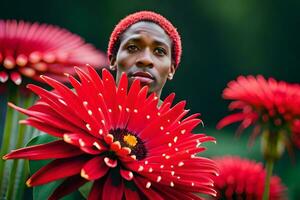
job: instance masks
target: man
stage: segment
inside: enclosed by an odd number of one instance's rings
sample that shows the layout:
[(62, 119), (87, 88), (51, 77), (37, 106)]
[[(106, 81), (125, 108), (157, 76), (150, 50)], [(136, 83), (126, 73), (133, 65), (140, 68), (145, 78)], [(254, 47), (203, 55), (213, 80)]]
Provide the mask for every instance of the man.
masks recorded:
[(130, 15), (126, 17), (117, 24), (111, 35), (107, 52), (112, 70), (117, 70), (117, 82), (118, 82), (123, 71), (128, 74), (130, 84), (136, 79), (140, 80), (141, 84), (149, 86), (149, 92), (155, 92), (159, 98), (163, 88), (168, 78), (170, 80), (172, 79), (179, 64), (181, 55), (181, 39), (175, 27), (166, 19), (162, 16), (156, 13), (148, 11), (142, 11)]

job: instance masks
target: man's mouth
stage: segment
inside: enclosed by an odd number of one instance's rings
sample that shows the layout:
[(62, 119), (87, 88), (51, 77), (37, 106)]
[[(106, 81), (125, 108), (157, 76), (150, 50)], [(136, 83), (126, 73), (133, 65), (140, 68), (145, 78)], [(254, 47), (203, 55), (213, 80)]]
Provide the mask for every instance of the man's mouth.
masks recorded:
[(141, 83), (144, 84), (142, 83), (147, 84), (149, 84), (154, 81), (154, 77), (148, 72), (144, 72), (140, 71), (139, 72), (135, 72), (131, 75), (131, 79), (132, 78), (139, 80), (140, 80)]

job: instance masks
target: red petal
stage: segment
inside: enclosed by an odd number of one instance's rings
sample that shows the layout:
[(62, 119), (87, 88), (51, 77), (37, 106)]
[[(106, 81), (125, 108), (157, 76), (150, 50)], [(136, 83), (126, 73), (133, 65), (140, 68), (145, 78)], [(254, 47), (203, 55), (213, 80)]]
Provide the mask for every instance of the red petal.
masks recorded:
[(11, 80), (17, 85), (20, 85), (22, 81), (22, 79), (21, 75), (17, 72), (12, 72), (10, 75)]
[(92, 188), (89, 194), (88, 199), (89, 200), (101, 200), (102, 198), (104, 183), (105, 179), (102, 179), (94, 181), (93, 187)]
[(119, 185), (115, 186), (112, 182), (112, 175), (107, 178), (105, 183), (104, 186), (102, 195), (102, 199), (109, 200), (122, 200), (123, 195), (124, 191), (124, 184), (122, 180)]
[(0, 81), (1, 83), (5, 83), (8, 79), (8, 77), (9, 77), (7, 73), (3, 71), (1, 71), (0, 74)]
[(120, 173), (123, 178), (129, 181), (133, 179), (133, 173), (131, 171), (125, 170), (121, 168), (120, 169)]
[(79, 174), (81, 169), (88, 159), (80, 156), (78, 157), (71, 158), (65, 159), (57, 159), (48, 164), (42, 168), (30, 177), (26, 183), (29, 186), (35, 186), (40, 185), (59, 179), (75, 175), (75, 174)]
[(235, 123), (235, 122), (243, 120), (245, 118), (245, 114), (243, 113), (234, 113), (236, 114), (232, 114), (223, 118), (223, 119), (219, 121), (216, 127), (218, 128), (216, 129), (221, 129), (226, 126), (230, 124)]
[(125, 195), (125, 199), (128, 200), (140, 200), (140, 197), (137, 191), (134, 191), (130, 189), (125, 187), (124, 189)]
[(98, 156), (88, 161), (83, 167), (81, 171), (81, 176), (86, 179), (90, 180), (94, 180), (98, 179), (102, 177), (108, 172), (109, 168), (105, 163), (103, 157)]
[(108, 167), (109, 167), (113, 168), (117, 166), (117, 160), (114, 160), (110, 158), (106, 157), (105, 156), (104, 161)]
[(38, 145), (27, 147), (12, 151), (12, 152), (4, 156), (3, 159), (20, 159), (18, 158), (33, 160), (39, 160), (48, 159), (73, 157), (84, 153), (79, 149), (78, 148), (68, 144), (61, 140), (57, 140), (59, 141), (56, 141), (45, 144)]
[(157, 193), (157, 192), (152, 189), (151, 188), (151, 183), (146, 180), (147, 179), (141, 178), (140, 177), (138, 178), (133, 179), (136, 185), (143, 194), (150, 200), (164, 200), (162, 196)]
[(171, 106), (175, 97), (175, 93), (172, 93), (170, 94), (165, 98), (163, 102), (160, 106), (160, 108), (167, 106), (166, 105), (166, 104), (170, 105), (168, 106), (168, 110)]
[(79, 176), (72, 176), (63, 181), (63, 183), (58, 187), (55, 190), (52, 194), (48, 199), (49, 200), (54, 200), (59, 199), (71, 193), (80, 187), (88, 181), (84, 179)]

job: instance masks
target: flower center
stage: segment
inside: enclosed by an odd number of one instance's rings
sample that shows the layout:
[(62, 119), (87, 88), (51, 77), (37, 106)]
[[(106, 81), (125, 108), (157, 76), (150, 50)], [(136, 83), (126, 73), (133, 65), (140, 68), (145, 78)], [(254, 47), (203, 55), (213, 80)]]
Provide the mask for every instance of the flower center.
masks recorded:
[(136, 137), (134, 135), (128, 134), (129, 135), (125, 135), (123, 138), (123, 141), (129, 145), (131, 147), (135, 147), (138, 142)]
[(119, 141), (122, 147), (127, 147), (131, 149), (131, 155), (135, 155), (137, 159), (137, 160), (141, 160), (145, 158), (147, 153), (147, 150), (145, 146), (143, 141), (139, 138), (137, 134), (131, 132), (126, 129), (122, 129), (118, 128), (118, 129), (111, 130), (109, 131), (114, 137), (114, 141)]

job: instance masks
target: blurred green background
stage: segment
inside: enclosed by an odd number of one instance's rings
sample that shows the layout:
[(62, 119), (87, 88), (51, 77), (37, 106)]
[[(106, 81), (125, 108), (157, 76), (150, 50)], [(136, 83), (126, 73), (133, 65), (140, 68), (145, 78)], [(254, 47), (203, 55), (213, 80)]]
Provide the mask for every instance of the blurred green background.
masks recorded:
[[(218, 145), (210, 145), (206, 155), (213, 156), (227, 154), (234, 154), (262, 161), (258, 143), (252, 148), (247, 147), (248, 134), (243, 134), (241, 138), (234, 138), (234, 127), (230, 127), (221, 132), (214, 129), (217, 122), (228, 113), (226, 106), (228, 102), (222, 100), (221, 93), (228, 82), (239, 75), (258, 74), (290, 82), (300, 82), (299, 56), (300, 36), (300, 0), (294, 0), (281, 1), (277, 0), (270, 1), (248, 0), (195, 0), (185, 1), (181, 0), (165, 1), (154, 0), (148, 1), (133, 0), (129, 1), (121, 0), (64, 0), (41, 1), (35, 0), (23, 1), (1, 0), (0, 19), (21, 19), (32, 22), (36, 21), (60, 26), (80, 35), (88, 42), (93, 44), (99, 49), (106, 51), (109, 36), (116, 23), (125, 16), (133, 12), (141, 10), (151, 10), (160, 13), (169, 19), (178, 29), (182, 37), (183, 49), (182, 62), (173, 80), (166, 85), (163, 96), (175, 90), (177, 100), (187, 99), (188, 107), (194, 112), (200, 112), (205, 123), (205, 128), (199, 129), (218, 138)], [(299, 191), (300, 187), (299, 175), (300, 160), (299, 151), (295, 150), (295, 163), (286, 153), (283, 159), (277, 162), (275, 171), (283, 180), (284, 184), (288, 186), (289, 199), (300, 199)]]

